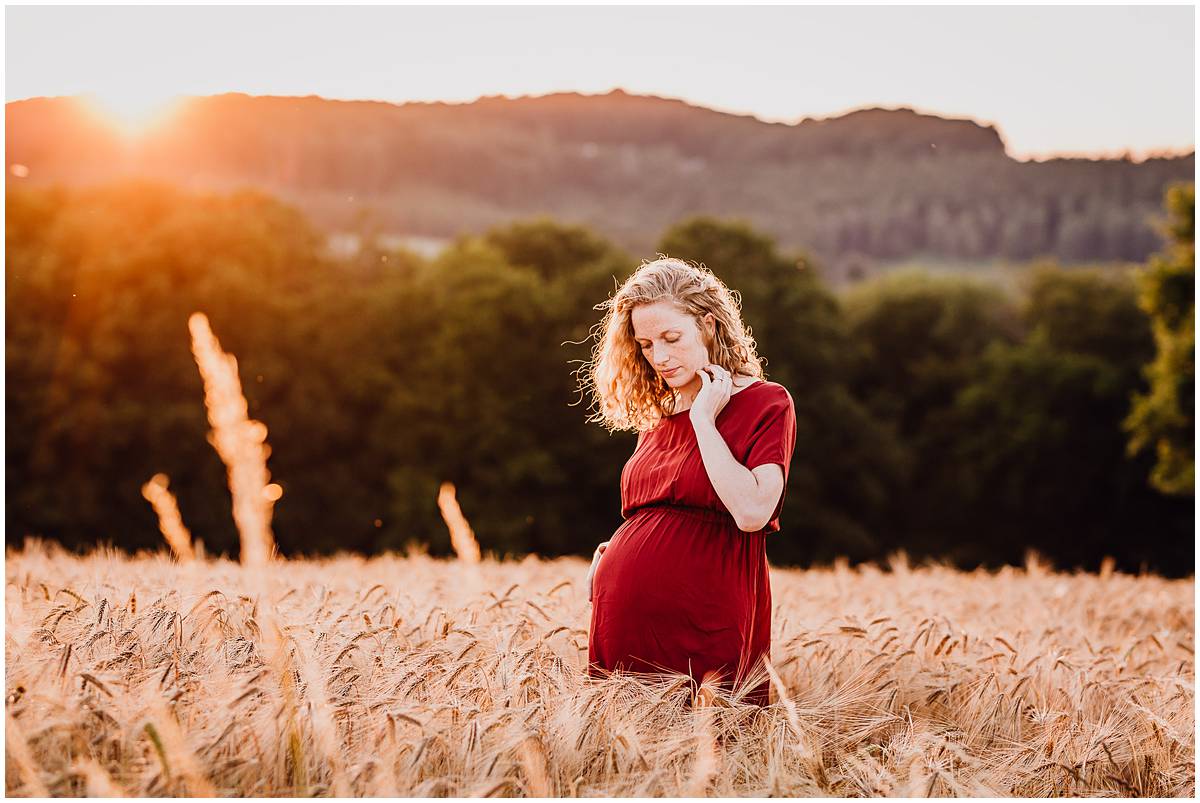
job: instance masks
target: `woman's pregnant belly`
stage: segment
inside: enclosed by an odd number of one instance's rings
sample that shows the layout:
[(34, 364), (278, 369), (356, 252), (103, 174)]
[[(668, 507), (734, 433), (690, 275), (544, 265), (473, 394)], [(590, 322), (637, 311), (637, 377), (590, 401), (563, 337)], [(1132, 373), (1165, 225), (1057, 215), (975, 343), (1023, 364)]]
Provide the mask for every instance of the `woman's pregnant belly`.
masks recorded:
[(761, 535), (740, 532), (730, 516), (715, 511), (656, 505), (640, 509), (616, 531), (593, 576), (593, 606), (589, 645), (590, 659), (605, 669), (623, 668), (632, 671), (679, 671), (737, 663), (753, 630), (756, 585), (765, 573), (765, 553)]

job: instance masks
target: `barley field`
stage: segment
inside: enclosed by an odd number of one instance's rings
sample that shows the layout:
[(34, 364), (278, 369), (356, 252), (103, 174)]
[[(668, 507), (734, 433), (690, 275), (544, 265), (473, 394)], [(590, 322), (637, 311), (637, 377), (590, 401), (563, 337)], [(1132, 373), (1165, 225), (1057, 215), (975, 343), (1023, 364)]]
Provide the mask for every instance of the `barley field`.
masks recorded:
[(13, 796), (127, 795), (132, 796), (1194, 796), (1193, 582), (1102, 571), (1100, 575), (1053, 573), (1031, 556), (1024, 567), (965, 574), (940, 565), (910, 567), (900, 554), (886, 566), (773, 571), (772, 705), (757, 709), (716, 688), (696, 694), (684, 677), (588, 679), (584, 673), (589, 612), (582, 559), (439, 560), (417, 551), (373, 557), (279, 560), (254, 568), (201, 554), (188, 561), (146, 552), (131, 556), (105, 547), (79, 556), (37, 540), (6, 554), (6, 794)]

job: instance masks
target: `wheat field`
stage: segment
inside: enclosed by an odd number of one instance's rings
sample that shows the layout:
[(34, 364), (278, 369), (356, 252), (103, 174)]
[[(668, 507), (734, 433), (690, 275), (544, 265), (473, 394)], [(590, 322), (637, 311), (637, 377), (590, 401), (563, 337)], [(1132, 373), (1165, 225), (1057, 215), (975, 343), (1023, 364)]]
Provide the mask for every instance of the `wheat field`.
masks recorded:
[(704, 690), (708, 705), (691, 705), (694, 691), (684, 677), (588, 679), (584, 674), (589, 611), (581, 559), (445, 561), (420, 553), (278, 561), (256, 568), (205, 557), (178, 563), (166, 553), (128, 555), (106, 547), (78, 556), (36, 539), (6, 555), (6, 791), (7, 795), (252, 796), (1194, 796), (1194, 582), (1112, 573), (1070, 575), (1050, 572), (1031, 557), (1024, 567), (969, 574), (938, 565), (909, 567), (901, 554), (888, 565), (773, 571), (773, 704), (751, 707), (717, 689)]

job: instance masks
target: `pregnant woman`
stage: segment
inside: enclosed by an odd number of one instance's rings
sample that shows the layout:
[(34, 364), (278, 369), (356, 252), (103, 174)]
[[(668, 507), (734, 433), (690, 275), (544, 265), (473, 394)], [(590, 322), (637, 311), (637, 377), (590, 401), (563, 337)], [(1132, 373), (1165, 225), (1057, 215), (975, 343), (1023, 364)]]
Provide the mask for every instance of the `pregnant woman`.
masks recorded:
[(688, 673), (696, 686), (711, 678), (728, 693), (743, 690), (742, 701), (766, 706), (770, 687), (761, 663), (770, 650), (772, 608), (765, 539), (778, 529), (796, 428), (792, 398), (783, 386), (763, 379), (763, 369), (732, 292), (708, 270), (670, 257), (643, 264), (608, 302), (600, 336), (584, 378), (598, 408), (592, 418), (611, 430), (637, 430), (638, 444), (621, 473), (622, 525), (596, 552), (588, 578), (593, 607), (589, 633), (589, 676), (602, 677), (615, 670), (636, 673)]

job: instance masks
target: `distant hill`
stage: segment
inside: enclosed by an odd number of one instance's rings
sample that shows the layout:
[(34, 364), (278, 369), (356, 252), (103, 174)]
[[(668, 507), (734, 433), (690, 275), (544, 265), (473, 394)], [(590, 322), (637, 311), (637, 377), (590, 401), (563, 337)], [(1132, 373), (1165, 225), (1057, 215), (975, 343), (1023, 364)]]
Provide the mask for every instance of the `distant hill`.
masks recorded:
[(126, 142), (83, 104), (68, 97), (6, 103), (6, 165), (10, 181), (88, 183), (129, 175), (149, 176), (199, 188), (259, 187), (294, 202), (330, 231), (364, 226), (364, 209), (373, 225), (391, 235), (443, 238), (538, 214), (589, 225), (640, 255), (649, 255), (661, 231), (683, 217), (702, 213), (745, 218), (789, 247), (804, 249), (837, 270), (869, 270), (872, 264), (924, 258), (973, 261), (1055, 256), (1064, 261), (1141, 260), (1161, 244), (1155, 226), (1167, 184), (1194, 176), (1194, 156), (1129, 160), (1058, 159), (1038, 163), (1011, 159), (995, 127), (902, 110), (863, 109), (836, 117), (783, 125), (617, 90), (605, 95), (558, 94), (514, 99), (490, 97), (466, 104), (336, 101), (313, 97), (256, 97), (234, 94), (190, 99), (168, 123), (139, 141)]

